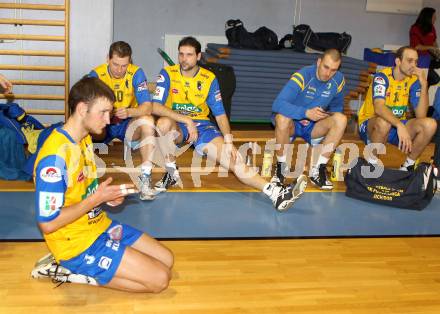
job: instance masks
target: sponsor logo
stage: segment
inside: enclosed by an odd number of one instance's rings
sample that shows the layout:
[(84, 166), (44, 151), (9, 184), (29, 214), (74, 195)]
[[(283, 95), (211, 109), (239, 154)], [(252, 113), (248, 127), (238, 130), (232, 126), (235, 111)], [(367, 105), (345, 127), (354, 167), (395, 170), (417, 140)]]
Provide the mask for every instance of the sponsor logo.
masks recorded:
[(374, 82), (378, 84), (385, 85), (386, 83), (384, 78), (379, 76), (378, 76), (374, 78)]
[(47, 167), (43, 168), (40, 172), (40, 177), (43, 181), (51, 183), (53, 183), (61, 181), (62, 177), (61, 175), (61, 171), (58, 167), (54, 167), (50, 166), (52, 167)]
[(310, 123), (310, 121), (306, 119), (302, 119), (304, 120), (300, 120), (299, 123), (304, 126), (308, 126)]
[(400, 117), (404, 115), (407, 109), (407, 107), (405, 106), (397, 106), (391, 107), (393, 106), (387, 106), (392, 112), (394, 116), (399, 117)]
[(108, 230), (109, 237), (113, 240), (120, 240), (122, 237), (123, 229), (122, 225), (118, 224), (120, 225), (115, 225), (115, 226)]
[(172, 91), (173, 94), (178, 94), (179, 92), (179, 90), (175, 88), (173, 88)]
[(85, 261), (87, 265), (93, 264), (95, 260), (95, 257), (91, 255), (86, 254), (84, 257), (84, 261)]
[(205, 78), (208, 79), (209, 77), (209, 75), (202, 73), (200, 75)]
[(316, 93), (316, 88), (315, 88), (311, 86), (309, 86), (307, 91), (310, 92), (314, 93), (315, 91)]
[(386, 90), (385, 91), (385, 86), (383, 85), (376, 85), (374, 88), (374, 96), (385, 96)]
[(215, 100), (217, 101), (221, 101), (222, 99), (220, 91), (217, 91), (215, 94)]
[(64, 198), (64, 194), (62, 193), (48, 192), (39, 192), (39, 215), (42, 217), (49, 217), (58, 212), (62, 206), (63, 204)]
[(184, 111), (197, 112), (201, 112), (203, 111), (199, 108), (191, 104), (185, 104), (173, 103), (172, 108), (172, 110), (177, 111)]
[(89, 219), (93, 219), (97, 217), (101, 214), (102, 210), (100, 207), (97, 207), (93, 208), (90, 212), (89, 210), (88, 215)]
[(165, 90), (165, 88), (164, 87), (158, 86), (155, 91), (153, 98), (155, 100), (159, 100), (161, 101), (163, 97)]
[(328, 90), (331, 89), (332, 85), (331, 81), (330, 83), (329, 81), (326, 86), (326, 87)]
[(112, 262), (112, 259), (108, 257), (104, 256), (102, 256), (99, 261), (98, 264), (99, 267), (103, 269), (108, 270)]
[(165, 82), (165, 77), (161, 74), (159, 74), (156, 81), (157, 83), (161, 83)]
[(114, 89), (119, 89), (120, 88), (120, 84), (114, 84)]
[(146, 81), (141, 82), (138, 86), (137, 89), (138, 93), (139, 92), (148, 90), (148, 86)]
[(190, 82), (186, 81), (185, 82), (184, 86), (188, 88), (190, 87)]
[(111, 248), (112, 250), (117, 252), (118, 251), (120, 246), (120, 242), (118, 241), (109, 239), (109, 240), (106, 241), (106, 247)]
[(77, 182), (79, 183), (83, 181), (84, 181), (85, 177), (83, 171), (81, 171), (77, 178)]
[(421, 92), (419, 91), (416, 92), (416, 97), (420, 97)]

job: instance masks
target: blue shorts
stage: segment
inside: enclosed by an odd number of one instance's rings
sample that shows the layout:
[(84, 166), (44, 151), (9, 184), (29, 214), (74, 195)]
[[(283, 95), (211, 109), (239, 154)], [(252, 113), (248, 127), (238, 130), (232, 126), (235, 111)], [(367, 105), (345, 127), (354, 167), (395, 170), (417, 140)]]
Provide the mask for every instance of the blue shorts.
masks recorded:
[(116, 124), (110, 124), (106, 126), (106, 136), (103, 142), (106, 144), (110, 143), (112, 140), (116, 138), (122, 141), (124, 141), (126, 132), (129, 124), (132, 118), (128, 118), (123, 120)]
[[(367, 133), (368, 127), (368, 120), (365, 120), (359, 127), (359, 134), (362, 141), (367, 145), (371, 143), (370, 139), (368, 137), (368, 131)], [(391, 127), (391, 128), (388, 135), (388, 143), (392, 144), (393, 145), (398, 146), (399, 142), (398, 133), (397, 135), (397, 130), (395, 127)], [(406, 125), (407, 121), (409, 120), (401, 120), (402, 123)]]
[[(323, 137), (317, 138), (312, 138), (312, 132), (316, 122), (307, 119), (299, 120), (292, 119), (292, 121), (294, 125), (294, 134), (290, 137), (290, 141), (293, 142), (296, 137), (298, 137), (302, 138), (308, 143), (311, 145), (315, 145), (320, 143), (323, 139)], [(275, 127), (276, 126), (275, 121), (275, 115), (272, 115), (272, 123)]]
[[(194, 120), (197, 128), (198, 134), (198, 138), (193, 144), (197, 152), (201, 155), (203, 155), (203, 148), (210, 142), (215, 138), (222, 136), (222, 133), (220, 132), (215, 124), (208, 120)], [(186, 125), (182, 123), (177, 123), (182, 133), (182, 142), (176, 145), (182, 146), (186, 143), (189, 137), (188, 131)]]
[(132, 245), (144, 233), (128, 225), (122, 224), (114, 220), (107, 230), (99, 236), (91, 246), (79, 255), (69, 260), (61, 260), (60, 265), (68, 269), (74, 273), (85, 275), (95, 278), (99, 285), (104, 285), (111, 281), (115, 274), (120, 263), (126, 247)]

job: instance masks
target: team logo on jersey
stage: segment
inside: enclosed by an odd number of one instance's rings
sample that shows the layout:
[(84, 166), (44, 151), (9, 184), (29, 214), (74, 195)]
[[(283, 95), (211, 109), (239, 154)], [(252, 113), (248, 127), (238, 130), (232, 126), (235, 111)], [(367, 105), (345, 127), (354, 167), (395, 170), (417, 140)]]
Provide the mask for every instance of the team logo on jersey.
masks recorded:
[(161, 74), (159, 74), (156, 81), (157, 83), (161, 83), (165, 82), (165, 77)]
[(39, 215), (42, 217), (49, 217), (58, 212), (59, 212), (61, 207), (62, 207), (64, 199), (64, 195), (63, 193), (51, 192), (39, 192)]
[(202, 89), (202, 82), (201, 81), (197, 81), (197, 88), (200, 92)]
[(154, 94), (153, 99), (153, 100), (157, 100), (161, 101), (163, 97), (165, 89), (163, 88), (165, 87), (158, 86), (158, 88), (157, 86)]
[(51, 167), (46, 167), (41, 170), (40, 173), (40, 178), (44, 181), (49, 183), (53, 183), (61, 181), (62, 178), (61, 171), (58, 167), (49, 166)]
[(172, 91), (173, 94), (178, 94), (179, 92), (179, 90), (175, 88), (173, 88)]
[(122, 237), (123, 229), (122, 225), (118, 224), (109, 229), (107, 232), (109, 235), (110, 239), (119, 241)]
[(329, 81), (326, 86), (326, 87), (328, 90), (331, 89), (332, 85), (331, 81), (330, 83)]
[(141, 82), (138, 86), (137, 89), (138, 93), (139, 92), (148, 90), (148, 86), (146, 81)]
[(374, 88), (374, 95), (375, 97), (380, 96), (385, 96), (385, 91), (386, 93), (385, 86), (383, 85), (376, 85)]
[(108, 270), (112, 262), (112, 259), (108, 257), (104, 256), (102, 256), (99, 261), (98, 264), (99, 267), (103, 269)]
[(374, 78), (374, 81), (375, 83), (384, 85), (386, 84), (384, 78), (379, 76), (378, 76)]

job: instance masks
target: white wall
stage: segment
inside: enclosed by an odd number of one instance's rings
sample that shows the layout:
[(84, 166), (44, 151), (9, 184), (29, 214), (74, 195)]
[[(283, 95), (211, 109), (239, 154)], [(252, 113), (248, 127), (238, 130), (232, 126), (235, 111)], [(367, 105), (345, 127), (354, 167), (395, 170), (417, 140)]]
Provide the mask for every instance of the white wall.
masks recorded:
[(71, 11), (70, 44), (70, 80), (71, 86), (79, 79), (86, 74), (92, 69), (98, 65), (105, 62), (109, 47), (112, 42), (113, 34), (113, 0), (71, 0)]

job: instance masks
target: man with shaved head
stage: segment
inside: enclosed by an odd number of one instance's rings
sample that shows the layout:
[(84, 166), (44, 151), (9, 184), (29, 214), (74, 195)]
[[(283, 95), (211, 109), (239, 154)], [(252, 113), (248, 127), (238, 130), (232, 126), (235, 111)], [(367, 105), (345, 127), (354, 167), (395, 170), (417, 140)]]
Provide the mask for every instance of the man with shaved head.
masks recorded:
[(286, 161), (286, 146), (297, 137), (301, 137), (308, 143), (312, 145), (320, 143), (326, 146), (310, 169), (310, 179), (313, 184), (322, 189), (332, 189), (333, 185), (327, 178), (326, 166), (331, 155), (343, 136), (347, 123), (347, 117), (342, 113), (343, 107), (345, 81), (342, 73), (338, 71), (341, 63), (341, 53), (335, 49), (327, 49), (318, 59), (316, 64), (304, 67), (293, 74), (274, 102), (272, 107), (273, 115), (272, 119), (275, 126), (276, 143), (281, 145), (277, 152), (277, 159), (276, 170), (271, 182), (283, 182), (288, 169)]

